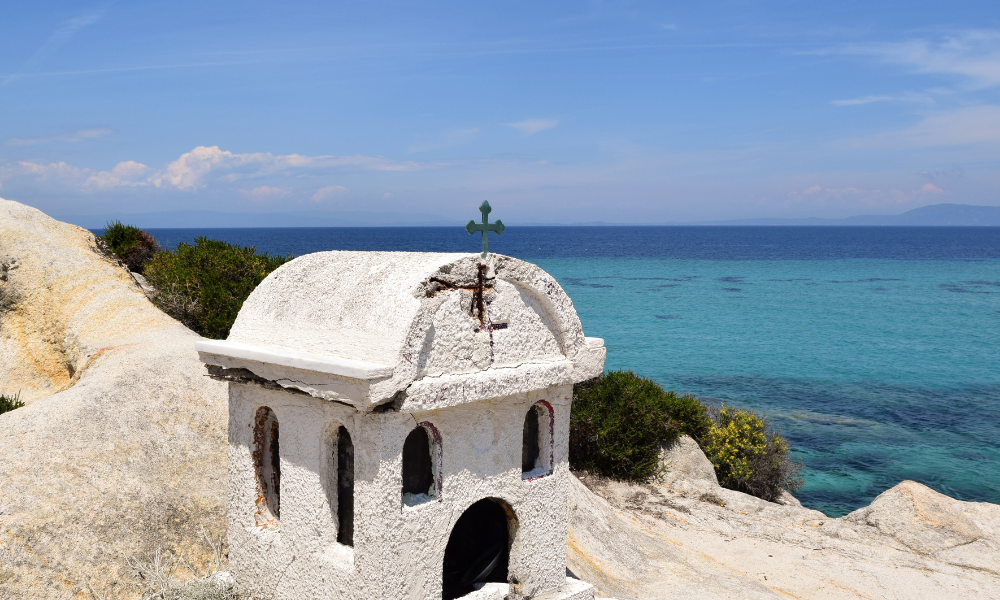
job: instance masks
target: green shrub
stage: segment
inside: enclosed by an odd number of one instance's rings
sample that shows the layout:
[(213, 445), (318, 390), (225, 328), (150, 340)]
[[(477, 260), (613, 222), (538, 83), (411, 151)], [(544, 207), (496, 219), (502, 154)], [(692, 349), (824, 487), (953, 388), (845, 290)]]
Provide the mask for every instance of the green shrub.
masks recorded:
[(19, 393), (12, 396), (8, 396), (0, 393), (0, 414), (6, 413), (21, 407), (25, 406), (24, 402), (19, 400)]
[(771, 501), (777, 500), (783, 489), (793, 493), (801, 487), (801, 464), (792, 460), (789, 455), (787, 442), (779, 435), (771, 430), (763, 418), (751, 411), (722, 406), (716, 410), (711, 411), (713, 425), (708, 433), (701, 441), (701, 446), (714, 466), (720, 483), (724, 487), (740, 491)]
[(131, 225), (124, 225), (118, 220), (106, 224), (103, 234), (100, 238), (105, 241), (119, 259), (128, 267), (130, 271), (142, 273), (145, 265), (156, 254), (162, 249), (152, 236), (143, 230)]
[(164, 311), (204, 337), (219, 339), (226, 338), (243, 303), (256, 286), (276, 268), (292, 258), (257, 253), (255, 247), (243, 247), (199, 236), (193, 245), (181, 242), (175, 249), (159, 253), (146, 265), (145, 276), (156, 291), (152, 301)]
[(627, 371), (616, 371), (575, 386), (570, 429), (570, 462), (572, 468), (622, 480), (642, 482), (654, 475), (658, 466), (660, 446), (674, 441), (683, 433), (699, 439), (707, 433), (713, 425), (705, 406), (691, 395), (678, 396), (673, 392), (666, 392), (656, 383)]

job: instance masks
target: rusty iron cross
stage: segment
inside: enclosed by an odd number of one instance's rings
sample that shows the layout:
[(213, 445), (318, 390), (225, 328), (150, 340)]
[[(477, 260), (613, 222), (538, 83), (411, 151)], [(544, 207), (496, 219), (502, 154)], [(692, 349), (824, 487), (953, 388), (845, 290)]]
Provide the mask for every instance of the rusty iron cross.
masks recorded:
[(492, 231), (499, 235), (505, 228), (501, 220), (497, 220), (491, 224), (488, 221), (488, 216), (492, 209), (487, 201), (484, 201), (479, 208), (482, 215), (482, 224), (477, 224), (474, 220), (470, 220), (465, 227), (466, 231), (470, 234), (477, 232), (482, 232), (482, 241), (483, 249), (481, 255), (483, 259), (487, 258), (489, 252), (488, 247), (488, 232)]

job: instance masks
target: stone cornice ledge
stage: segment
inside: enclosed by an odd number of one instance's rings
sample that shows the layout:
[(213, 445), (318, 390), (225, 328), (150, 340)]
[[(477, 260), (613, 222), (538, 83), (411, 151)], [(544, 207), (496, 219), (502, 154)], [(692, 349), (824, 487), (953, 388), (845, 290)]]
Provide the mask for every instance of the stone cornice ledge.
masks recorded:
[(401, 408), (402, 412), (416, 412), (436, 409), (546, 388), (555, 385), (572, 383), (573, 362), (566, 360), (552, 362), (525, 364), (515, 367), (492, 368), (479, 372), (437, 376), (428, 376), (414, 382), (408, 387)]
[(374, 380), (392, 377), (393, 367), (387, 365), (326, 355), (322, 355), (283, 349), (260, 346), (222, 340), (204, 340), (196, 343), (195, 348), (199, 353), (201, 360), (208, 364), (217, 364), (223, 366), (231, 366), (214, 359), (215, 355), (232, 359), (245, 360), (268, 364), (277, 365), (360, 380)]

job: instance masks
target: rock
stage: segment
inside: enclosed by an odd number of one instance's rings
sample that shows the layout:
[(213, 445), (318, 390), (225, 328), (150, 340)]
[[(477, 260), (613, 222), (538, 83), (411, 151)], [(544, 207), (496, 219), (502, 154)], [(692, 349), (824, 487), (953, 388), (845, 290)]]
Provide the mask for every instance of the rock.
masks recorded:
[(130, 274), (146, 295), (151, 298), (155, 292), (154, 288), (150, 285), (146, 279), (142, 274), (135, 272), (130, 272)]
[(662, 485), (669, 487), (680, 482), (704, 482), (710, 484), (710, 487), (718, 487), (719, 483), (714, 467), (695, 440), (687, 435), (682, 435), (671, 445), (660, 450), (658, 482)]
[[(572, 476), (569, 507), (568, 567), (574, 575), (594, 585), (599, 596), (611, 596), (621, 600), (687, 599), (702, 600), (731, 598), (752, 599), (769, 599), (782, 597), (761, 583), (747, 578), (709, 556), (687, 548), (669, 535), (670, 524), (662, 531), (652, 531), (627, 509), (623, 512), (592, 492)], [(671, 520), (683, 521), (696, 509), (697, 500), (673, 504), (669, 509)], [(631, 486), (643, 500), (632, 505), (632, 510), (650, 500), (650, 486)]]
[(785, 506), (803, 507), (802, 506), (801, 502), (790, 493), (785, 490), (781, 490), (779, 497), (775, 501), (775, 503)]
[[(1000, 560), (1000, 530), (1000, 506), (987, 503), (962, 502), (936, 492), (928, 487), (913, 481), (905, 481), (878, 496), (869, 506), (851, 513), (842, 519), (846, 522), (864, 524), (877, 529), (880, 533), (893, 538), (917, 552), (927, 555), (940, 554), (945, 551), (979, 542), (992, 549), (993, 554)], [(990, 569), (1000, 574), (1000, 562), (995, 560)], [(985, 546), (978, 551), (986, 551)]]
[(32, 208), (0, 199), (0, 392), (19, 392), (28, 405), (0, 416), (0, 507), (0, 599), (83, 597), (88, 586), (103, 597), (130, 598), (139, 593), (124, 584), (133, 578), (126, 566), (126, 558), (146, 559), (158, 550), (180, 554), (198, 570), (208, 566), (213, 556), (202, 535), (202, 527), (216, 535), (225, 533), (227, 396), (225, 385), (208, 379), (193, 347), (199, 337), (151, 305), (132, 276), (116, 261), (106, 255), (88, 231), (52, 219)]
[(904, 482), (880, 496), (872, 505), (837, 520), (800, 506), (771, 503), (734, 491), (719, 488), (724, 507), (657, 485), (639, 485), (591, 478), (572, 482), (568, 560), (570, 571), (595, 585), (599, 594), (612, 594), (620, 600), (655, 600), (681, 597), (698, 599), (776, 597), (815, 598), (1000, 598), (1000, 543), (1000, 505), (956, 501), (912, 482)]

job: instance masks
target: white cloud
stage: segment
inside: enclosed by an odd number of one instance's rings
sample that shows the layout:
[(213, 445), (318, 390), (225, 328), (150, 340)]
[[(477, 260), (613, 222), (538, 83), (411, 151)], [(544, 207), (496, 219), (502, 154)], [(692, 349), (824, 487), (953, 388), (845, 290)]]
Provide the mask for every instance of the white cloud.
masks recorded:
[(321, 188), (315, 192), (311, 198), (313, 201), (319, 203), (328, 200), (347, 191), (347, 187), (336, 185), (338, 186), (328, 186)]
[(537, 133), (558, 126), (558, 121), (554, 119), (529, 119), (521, 121), (507, 124), (509, 126), (519, 130), (526, 135), (533, 135)]
[(11, 146), (32, 145), (44, 143), (52, 141), (73, 142), (83, 141), (82, 140), (99, 138), (112, 133), (111, 129), (88, 129), (53, 135), (25, 138), (11, 138), (7, 140), (6, 144)]
[(276, 155), (269, 153), (250, 153), (236, 154), (229, 151), (223, 151), (217, 146), (208, 147), (199, 146), (170, 163), (167, 167), (149, 179), (156, 187), (172, 187), (186, 191), (192, 191), (205, 186), (208, 175), (215, 172), (225, 181), (231, 182), (248, 177), (260, 177), (293, 170), (314, 169), (326, 170), (338, 168), (356, 168), (362, 170), (387, 171), (414, 171), (437, 166), (407, 161), (394, 161), (383, 157), (359, 155), (341, 156), (305, 156), (296, 154)]
[(121, 186), (134, 187), (150, 185), (148, 181), (141, 179), (150, 169), (146, 165), (133, 161), (124, 161), (115, 166), (111, 171), (101, 171), (88, 177), (82, 186), (87, 189), (108, 189)]
[[(47, 164), (23, 161), (0, 166), (0, 179), (33, 178), (37, 181), (47, 181), (82, 191), (105, 190), (121, 187), (151, 186), (188, 192), (199, 190), (213, 183), (232, 183), (242, 179), (281, 175), (289, 176), (303, 171), (322, 172), (350, 170), (371, 171), (414, 171), (442, 167), (444, 163), (421, 163), (410, 161), (396, 161), (382, 157), (361, 155), (331, 156), (276, 155), (269, 153), (247, 153), (239, 154), (221, 150), (218, 146), (200, 146), (184, 154), (161, 169), (155, 170), (135, 161), (123, 161), (108, 172), (76, 167), (63, 162)], [(255, 198), (280, 189), (263, 186), (245, 192)]]

